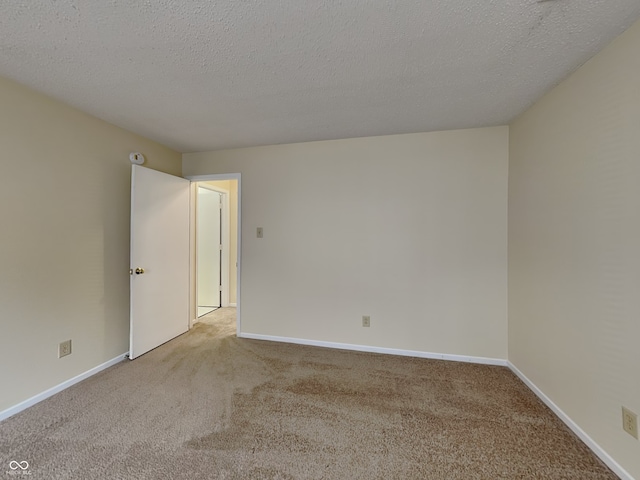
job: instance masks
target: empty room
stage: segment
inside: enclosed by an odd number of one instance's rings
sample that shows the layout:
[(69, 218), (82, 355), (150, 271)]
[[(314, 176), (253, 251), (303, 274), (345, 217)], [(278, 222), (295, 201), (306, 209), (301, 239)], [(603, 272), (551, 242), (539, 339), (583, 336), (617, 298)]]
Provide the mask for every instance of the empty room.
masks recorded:
[(512, 2), (261, 1), (121, 2), (63, 0), (1, 2), (0, 8), (0, 478), (155, 479), (164, 478), (299, 479), (640, 479), (640, 254), (640, 3), (636, 0), (516, 0)]

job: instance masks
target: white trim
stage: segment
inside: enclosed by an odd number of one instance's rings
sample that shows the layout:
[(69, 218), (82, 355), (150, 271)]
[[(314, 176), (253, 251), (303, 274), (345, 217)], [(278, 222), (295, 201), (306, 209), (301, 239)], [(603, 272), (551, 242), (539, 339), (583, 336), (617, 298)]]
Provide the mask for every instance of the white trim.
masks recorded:
[(237, 180), (237, 219), (236, 223), (237, 231), (237, 245), (236, 258), (237, 262), (236, 271), (237, 284), (236, 293), (236, 301), (237, 305), (236, 318), (236, 323), (237, 335), (239, 335), (241, 331), (241, 270), (242, 260), (241, 262), (242, 254), (242, 223), (241, 219), (242, 203), (242, 190), (241, 173), (233, 174), (233, 175)]
[(189, 263), (190, 267), (189, 282), (189, 306), (190, 328), (198, 322), (197, 295), (196, 252), (196, 204), (198, 183), (191, 182), (190, 187), (190, 200), (189, 223), (190, 240)]
[(583, 430), (561, 409), (513, 364), (508, 360), (507, 365), (515, 375), (519, 377), (527, 387), (535, 393), (576, 435), (618, 476), (623, 480), (634, 480), (634, 478), (621, 466), (601, 447)]
[(237, 307), (237, 304), (235, 303), (229, 303), (229, 307)]
[(83, 373), (63, 382), (20, 403), (1, 412), (0, 413), (0, 421), (10, 417), (58, 393), (65, 389), (118, 363), (125, 359), (129, 353), (127, 352), (116, 357)]
[(240, 180), (240, 173), (231, 173), (229, 174), (214, 174), (192, 175), (188, 175), (183, 177), (193, 182), (208, 181)]
[(494, 358), (447, 354), (408, 350), (362, 345), (330, 342), (287, 337), (283, 337), (248, 333), (242, 333), (237, 336), (242, 338), (280, 342), (348, 350), (395, 355), (444, 360), (471, 363), (503, 366), (507, 366), (507, 360)]

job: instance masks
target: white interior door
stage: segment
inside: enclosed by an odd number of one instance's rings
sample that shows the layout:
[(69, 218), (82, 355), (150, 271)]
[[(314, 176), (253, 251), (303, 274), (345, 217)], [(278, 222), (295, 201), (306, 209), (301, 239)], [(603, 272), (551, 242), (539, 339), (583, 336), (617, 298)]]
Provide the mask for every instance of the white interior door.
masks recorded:
[(189, 180), (180, 178), (133, 164), (131, 204), (131, 255), (130, 350), (129, 354), (131, 359), (135, 358), (187, 331), (189, 326)]
[(197, 237), (197, 302), (199, 311), (206, 312), (221, 306), (221, 253), (222, 238), (221, 233), (221, 213), (222, 201), (220, 193), (203, 187), (198, 187), (197, 200), (197, 221), (196, 225)]

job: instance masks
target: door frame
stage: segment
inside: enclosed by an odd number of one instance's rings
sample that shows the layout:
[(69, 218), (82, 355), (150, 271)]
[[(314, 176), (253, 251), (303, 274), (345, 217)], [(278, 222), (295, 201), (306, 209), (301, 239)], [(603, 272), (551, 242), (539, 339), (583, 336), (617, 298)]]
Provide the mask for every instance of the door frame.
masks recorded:
[[(230, 296), (230, 270), (229, 266), (230, 246), (230, 218), (229, 191), (219, 187), (200, 182), (196, 182), (196, 198), (195, 207), (197, 219), (198, 201), (197, 188), (203, 188), (218, 193), (221, 195), (221, 243), (223, 247), (220, 261), (221, 281), (221, 291), (220, 307), (226, 307), (230, 306), (229, 302)], [(198, 255), (197, 232), (197, 222), (196, 220), (195, 243), (195, 265), (196, 269), (195, 276), (196, 286), (196, 303), (198, 303), (198, 271)], [(197, 321), (197, 311), (195, 320)]]
[(236, 317), (237, 335), (240, 336), (241, 328), (241, 259), (242, 255), (241, 226), (241, 190), (242, 186), (240, 173), (231, 173), (229, 174), (213, 174), (184, 176), (184, 178), (191, 181), (190, 192), (191, 197), (190, 212), (190, 303), (189, 311), (190, 327), (197, 318), (196, 262), (196, 237), (195, 233), (196, 221), (196, 204), (195, 200), (196, 196), (197, 182), (208, 181), (237, 180), (237, 220), (236, 224), (237, 240), (236, 250), (237, 254), (236, 299)]

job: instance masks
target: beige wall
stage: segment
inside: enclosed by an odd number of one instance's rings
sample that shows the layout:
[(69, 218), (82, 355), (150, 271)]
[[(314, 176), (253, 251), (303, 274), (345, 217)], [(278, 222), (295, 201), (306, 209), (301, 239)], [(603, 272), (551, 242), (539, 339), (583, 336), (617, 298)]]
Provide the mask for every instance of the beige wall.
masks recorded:
[(510, 127), (509, 208), (509, 359), (624, 468), (636, 478), (640, 478), (640, 443), (621, 429), (621, 404), (640, 414), (640, 22), (633, 27), (542, 99)]
[[(508, 127), (327, 141), (183, 155), (183, 175), (242, 173), (242, 332), (247, 333), (481, 357), (506, 359), (506, 248)], [(361, 327), (361, 315), (371, 315), (371, 328)], [(256, 239), (255, 231), (257, 226), (264, 227), (264, 239)]]
[[(129, 322), (129, 279), (130, 151), (140, 151), (146, 155), (149, 167), (179, 175), (181, 167), (178, 153), (92, 117), (0, 77), (0, 216), (2, 223), (0, 232), (0, 411), (118, 356), (128, 350)], [(73, 355), (57, 359), (57, 344), (67, 338), (73, 341)]]

